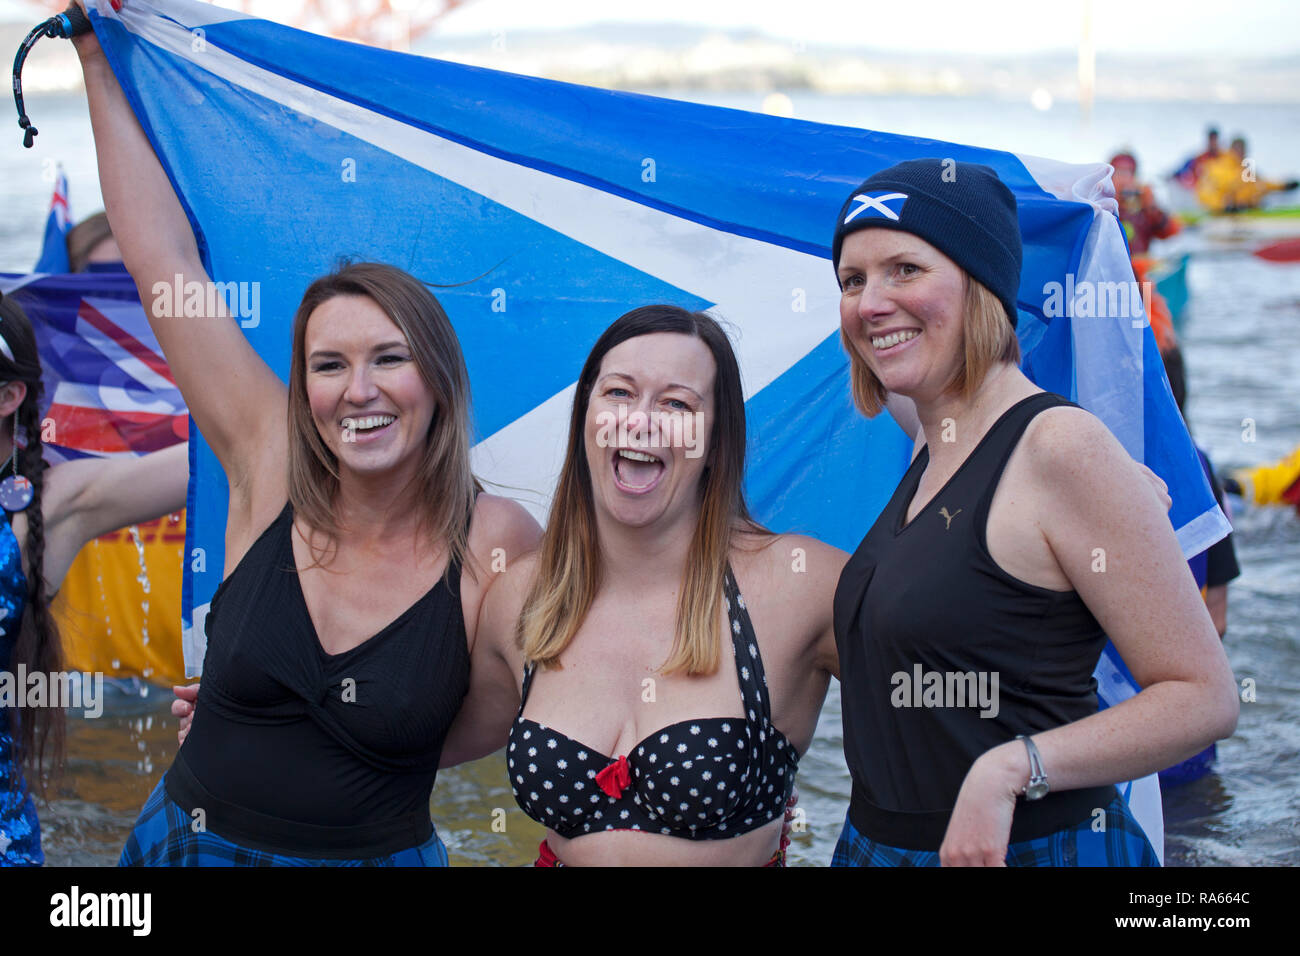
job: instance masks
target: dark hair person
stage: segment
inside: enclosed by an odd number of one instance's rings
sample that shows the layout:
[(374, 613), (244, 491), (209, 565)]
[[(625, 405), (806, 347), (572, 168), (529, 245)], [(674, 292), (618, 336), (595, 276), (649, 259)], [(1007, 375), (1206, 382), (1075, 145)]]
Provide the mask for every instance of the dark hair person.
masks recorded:
[[(516, 799), (527, 814), (548, 829), (537, 865), (784, 865), (782, 823), (800, 755), (808, 748), (836, 661), (830, 599), (846, 554), (810, 538), (769, 533), (751, 518), (744, 499), (745, 413), (739, 369), (727, 336), (711, 316), (657, 304), (633, 310), (616, 320), (594, 345), (577, 382), (565, 457), (540, 550), (509, 568), (485, 602), (471, 674), (472, 690), (448, 746), (458, 760), (490, 753), (508, 739), (507, 766)], [(609, 426), (626, 421), (626, 435)]]
[[(1014, 196), (989, 167), (958, 162), (951, 177), (939, 158), (903, 162), (869, 178), (847, 198), (837, 220), (832, 251), (841, 295), (841, 334), (851, 359), (854, 397), (865, 415), (878, 414), (887, 393), (911, 400), (920, 424), (916, 455), (893, 496), (844, 569), (835, 597), (846, 757), (853, 781), (852, 800), (833, 863), (841, 865), (1151, 865), (1156, 855), (1113, 785), (1175, 764), (1234, 731), (1238, 705), (1231, 670), (1160, 503), (1135, 464), (1099, 420), (1069, 401), (1038, 388), (1019, 371), (1015, 324), (1022, 248)], [(1129, 700), (1099, 713), (1092, 674), (1108, 634), (1144, 690)], [(1096, 571), (1098, 548), (1105, 557), (1105, 573)]]
[(76, 273), (85, 271), (92, 265), (121, 262), (121, 256), (106, 215), (101, 211), (83, 220), (68, 231), (65, 239), (71, 272)]
[(43, 392), (42, 369), (35, 335), (27, 316), (12, 297), (0, 296), (0, 491), (4, 519), (0, 527), (0, 672), (14, 676), (15, 707), (0, 704), (0, 866), (43, 864), (39, 824), (27, 779), (33, 780), (43, 793), (49, 771), (62, 763), (64, 700), (27, 701), (25, 675), (44, 674), (49, 687), (61, 685), (53, 679), (63, 668), (58, 630), (48, 605), (80, 548), (92, 539), (127, 525), (155, 518), (184, 506), (188, 470), (186, 444), (145, 456), (107, 459), (86, 458), (51, 466), (44, 460), (40, 405)]
[[(427, 811), (445, 737), (466, 693), (479, 605), (492, 580), (492, 551), (500, 547), (512, 558), (534, 544), (538, 527), (518, 504), (480, 493), (470, 469), (469, 381), (454, 330), (436, 299), (417, 279), (391, 266), (358, 262), (318, 279), (307, 288), (295, 318), (288, 390), (224, 312), (196, 319), (146, 312), (192, 415), (218, 458), (230, 484), (224, 576), (206, 619), (208, 642), (196, 716), (174, 762), (149, 797), (121, 857), (124, 865), (446, 865), (447, 856)], [(75, 40), (82, 61), (106, 204), (126, 265), (144, 294), (160, 281), (208, 282), (188, 220), (95, 39), (89, 33)], [(202, 833), (189, 826), (202, 809)]]

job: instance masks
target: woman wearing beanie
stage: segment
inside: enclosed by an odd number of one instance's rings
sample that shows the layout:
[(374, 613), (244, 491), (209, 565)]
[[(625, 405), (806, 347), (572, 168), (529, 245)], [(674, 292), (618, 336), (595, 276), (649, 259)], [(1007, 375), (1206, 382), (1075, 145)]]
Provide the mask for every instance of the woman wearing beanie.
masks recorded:
[[(1038, 388), (1020, 372), (1015, 306), (1022, 255), (1015, 198), (989, 167), (927, 159), (903, 162), (868, 179), (846, 199), (837, 222), (832, 255), (841, 289), (841, 337), (850, 356), (854, 402), (867, 417), (878, 415), (891, 393), (914, 402), (919, 426), (913, 464), (843, 572), (835, 599), (846, 758), (853, 780), (852, 801), (832, 865), (1156, 865), (1153, 850), (1113, 785), (1172, 765), (1234, 731), (1238, 705), (1231, 671), (1156, 492), (1105, 426), (1077, 405)], [(1144, 690), (1130, 700), (1099, 713), (1092, 674), (1108, 634)]]

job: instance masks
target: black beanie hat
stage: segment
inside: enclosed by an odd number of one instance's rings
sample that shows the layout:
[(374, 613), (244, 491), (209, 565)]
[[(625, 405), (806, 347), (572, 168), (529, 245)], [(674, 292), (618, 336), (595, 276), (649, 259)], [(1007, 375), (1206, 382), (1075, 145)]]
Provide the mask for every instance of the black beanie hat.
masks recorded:
[(832, 247), (832, 260), (837, 273), (844, 236), (863, 228), (888, 228), (911, 233), (933, 245), (990, 290), (1003, 304), (1014, 329), (1017, 319), (1016, 303), (1022, 260), (1022, 248), (1015, 197), (990, 166), (932, 158), (903, 161), (872, 176), (851, 193), (839, 212)]

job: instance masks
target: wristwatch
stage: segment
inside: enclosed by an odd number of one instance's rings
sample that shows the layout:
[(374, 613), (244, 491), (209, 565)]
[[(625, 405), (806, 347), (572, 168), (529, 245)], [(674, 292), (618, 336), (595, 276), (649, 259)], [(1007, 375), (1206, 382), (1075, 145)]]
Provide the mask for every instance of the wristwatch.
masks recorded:
[(1030, 763), (1030, 776), (1026, 785), (1022, 792), (1027, 800), (1037, 800), (1043, 798), (1049, 791), (1049, 785), (1043, 766), (1040, 752), (1030, 736), (1023, 735), (1017, 735), (1016, 739), (1024, 740), (1027, 749)]

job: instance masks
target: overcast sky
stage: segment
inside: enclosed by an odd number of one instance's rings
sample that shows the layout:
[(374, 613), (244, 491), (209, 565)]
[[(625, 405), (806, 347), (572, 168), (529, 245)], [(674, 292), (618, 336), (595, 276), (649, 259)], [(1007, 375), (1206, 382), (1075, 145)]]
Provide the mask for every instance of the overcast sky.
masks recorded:
[[(1034, 52), (1075, 47), (1081, 33), (1085, 0), (789, 0), (785, 3), (750, 0), (471, 0), (447, 17), (441, 30), (448, 35), (483, 34), (496, 30), (561, 29), (601, 22), (638, 23), (678, 22), (703, 26), (754, 28), (778, 38), (809, 43), (859, 44), (865, 48), (1001, 54)], [(1092, 0), (1094, 36), (1099, 53), (1213, 54), (1250, 57), (1300, 53), (1300, 2), (1285, 0)], [(32, 0), (0, 0), (0, 21), (38, 20), (42, 8)], [(253, 0), (269, 11), (299, 6), (302, 0)]]

